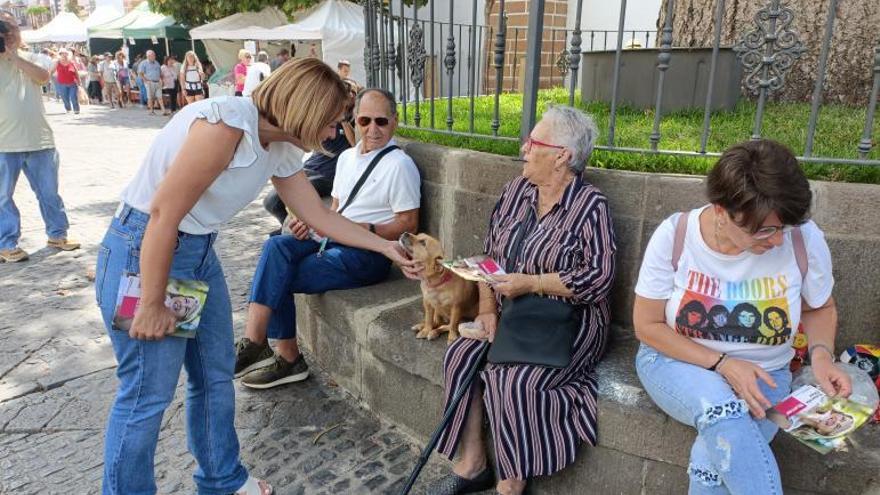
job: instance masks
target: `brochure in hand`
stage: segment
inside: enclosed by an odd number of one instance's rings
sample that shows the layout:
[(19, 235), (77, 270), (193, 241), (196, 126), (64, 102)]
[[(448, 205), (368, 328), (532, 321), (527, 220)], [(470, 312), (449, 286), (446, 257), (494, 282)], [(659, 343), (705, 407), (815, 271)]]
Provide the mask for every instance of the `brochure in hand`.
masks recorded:
[(494, 276), (507, 274), (491, 257), (483, 255), (476, 256), (447, 261), (442, 262), (443, 266), (449, 269), (454, 273), (467, 280), (482, 282), (493, 284), (497, 282)]
[(767, 417), (801, 442), (823, 454), (833, 451), (846, 449), (846, 438), (869, 419), (873, 411), (870, 407), (842, 398), (830, 397), (817, 387), (810, 385), (804, 385), (797, 389), (777, 405), (767, 411)]
[[(172, 335), (180, 337), (193, 338), (199, 325), (201, 314), (205, 304), (209, 287), (206, 282), (193, 280), (183, 280), (170, 278), (168, 282), (166, 292), (165, 305), (174, 312), (178, 319), (176, 330)], [(117, 295), (116, 308), (112, 323), (115, 328), (126, 331), (130, 330), (135, 314), (140, 304), (141, 292), (141, 285), (140, 276), (136, 274), (123, 274)]]

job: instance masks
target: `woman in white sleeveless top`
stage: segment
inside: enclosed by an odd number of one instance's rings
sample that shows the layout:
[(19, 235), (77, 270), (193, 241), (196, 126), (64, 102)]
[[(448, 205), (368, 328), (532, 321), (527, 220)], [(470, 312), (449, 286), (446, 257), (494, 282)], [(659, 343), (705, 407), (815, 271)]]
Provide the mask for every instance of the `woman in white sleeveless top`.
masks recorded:
[[(118, 361), (119, 388), (107, 422), (103, 494), (156, 493), (153, 463), (163, 412), (172, 401), (182, 365), (187, 369), (187, 428), (189, 448), (198, 462), (193, 478), (200, 493), (272, 494), (271, 485), (249, 476), (239, 457), (239, 445), (234, 426), (234, 351), (231, 306), (223, 272), (213, 247), (219, 227), (254, 200), (270, 178), (282, 199), (300, 218), (345, 244), (380, 252), (402, 265), (411, 266), (396, 246), (324, 207), (302, 170), (303, 150), (321, 149), (321, 142), (333, 136), (347, 101), (348, 89), (334, 70), (315, 59), (301, 59), (285, 65), (263, 83), (250, 98), (221, 97), (199, 101), (185, 107), (159, 132), (134, 179), (122, 193), (122, 201), (99, 249), (96, 272), (96, 297)], [(165, 304), (169, 279), (202, 281), (209, 288), (193, 338), (173, 336), (178, 318)], [(120, 282), (133, 274), (140, 276), (140, 301), (129, 331), (122, 330), (113, 324)]]
[(204, 84), (207, 84), (203, 68), (194, 51), (187, 51), (185, 55), (183, 63), (181, 64), (180, 79), (181, 88), (183, 88), (185, 97), (187, 104), (204, 99)]

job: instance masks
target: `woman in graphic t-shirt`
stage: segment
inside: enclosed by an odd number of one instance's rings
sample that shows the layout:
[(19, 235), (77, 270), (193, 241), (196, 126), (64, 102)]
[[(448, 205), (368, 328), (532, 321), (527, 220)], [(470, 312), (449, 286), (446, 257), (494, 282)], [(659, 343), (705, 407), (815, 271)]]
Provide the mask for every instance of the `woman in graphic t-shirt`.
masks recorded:
[(635, 365), (645, 389), (658, 406), (675, 419), (696, 429), (698, 434), (691, 450), (689, 467), (690, 493), (782, 493), (779, 469), (768, 444), (778, 428), (765, 417), (765, 411), (790, 393), (793, 330), (801, 323), (808, 338), (813, 370), (823, 390), (830, 395), (848, 396), (852, 387), (848, 376), (833, 365), (837, 312), (832, 294), (833, 282), (830, 253), (821, 230), (809, 218), (812, 195), (806, 178), (791, 151), (776, 142), (761, 140), (739, 144), (726, 151), (710, 173), (707, 182), (708, 205), (684, 213), (674, 214), (656, 229), (647, 247), (635, 291), (634, 327), (641, 344)]

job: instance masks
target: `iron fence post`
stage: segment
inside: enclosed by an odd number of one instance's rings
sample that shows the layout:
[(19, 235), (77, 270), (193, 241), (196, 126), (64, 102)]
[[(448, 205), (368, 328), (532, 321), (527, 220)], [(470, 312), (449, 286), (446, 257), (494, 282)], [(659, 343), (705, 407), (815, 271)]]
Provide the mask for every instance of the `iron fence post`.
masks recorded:
[(454, 37), (453, 24), (453, 14), (454, 2), (449, 1), (449, 31), (447, 41), (445, 58), (444, 62), (448, 74), (449, 84), (448, 91), (447, 114), (446, 123), (447, 129), (451, 131), (453, 127), (453, 84), (454, 72), (456, 64), (456, 45)]
[(500, 127), (499, 111), (500, 99), (500, 94), (502, 90), (504, 61), (504, 56), (506, 41), (506, 25), (504, 8), (505, 4), (505, 0), (500, 0), (499, 4), (498, 25), (494, 48), (494, 65), (496, 72), (496, 85), (494, 99), (494, 113), (491, 127), (494, 136), (498, 136), (498, 131)]
[(658, 63), (657, 68), (659, 73), (653, 127), (652, 132), (649, 137), (650, 145), (652, 151), (656, 151), (661, 137), (660, 129), (660, 125), (662, 113), (662, 105), (663, 91), (666, 71), (668, 70), (671, 57), (672, 33), (672, 19), (674, 12), (674, 0), (668, 0), (666, 16), (664, 25), (662, 32), (660, 53), (658, 55)]
[(833, 30), (834, 20), (836, 16), (837, 6), (837, 0), (830, 0), (829, 7), (829, 11), (827, 15), (822, 46), (819, 59), (815, 84), (811, 102), (811, 112), (809, 120), (807, 136), (804, 153), (804, 156), (808, 157), (812, 155), (814, 137), (822, 96), (822, 89), (824, 84), (827, 61)]
[(700, 153), (705, 153), (707, 148), (708, 137), (710, 131), (711, 109), (711, 105), (714, 89), (714, 84), (716, 73), (720, 44), (720, 39), (724, 14), (724, 10), (725, 0), (718, 0), (715, 18), (715, 25), (712, 55), (710, 64), (708, 85), (704, 113), (703, 127), (701, 137)]
[(872, 136), (873, 126), (873, 122), (878, 101), (878, 93), (880, 93), (880, 44), (874, 48), (873, 80), (873, 84), (868, 106), (866, 112), (866, 119), (863, 134), (858, 146), (859, 157), (865, 160), (873, 145)]
[(574, 106), (575, 95), (577, 84), (578, 73), (581, 56), (582, 33), (581, 28), (582, 6), (584, 0), (577, 0), (574, 30), (572, 34), (570, 54), (570, 83), (569, 106)]
[(530, 132), (536, 122), (537, 112), (537, 95), (540, 84), (540, 77), (542, 65), (541, 52), (543, 37), (543, 23), (545, 0), (534, 0), (529, 3), (529, 8), (526, 55), (526, 66), (523, 97), (520, 137), (524, 139)]
[(614, 66), (612, 80), (612, 94), (607, 146), (614, 147), (616, 127), (617, 106), (622, 47), (622, 34), (624, 29), (626, 12), (626, 0), (621, 0), (618, 23), (618, 39), (615, 53)]

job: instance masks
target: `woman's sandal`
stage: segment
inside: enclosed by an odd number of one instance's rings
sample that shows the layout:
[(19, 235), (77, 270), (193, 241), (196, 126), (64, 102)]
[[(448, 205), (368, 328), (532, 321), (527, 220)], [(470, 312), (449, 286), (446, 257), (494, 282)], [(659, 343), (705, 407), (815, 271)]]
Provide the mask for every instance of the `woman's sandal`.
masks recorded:
[(246, 482), (235, 493), (235, 495), (272, 495), (275, 493), (273, 487), (266, 481), (249, 476)]

